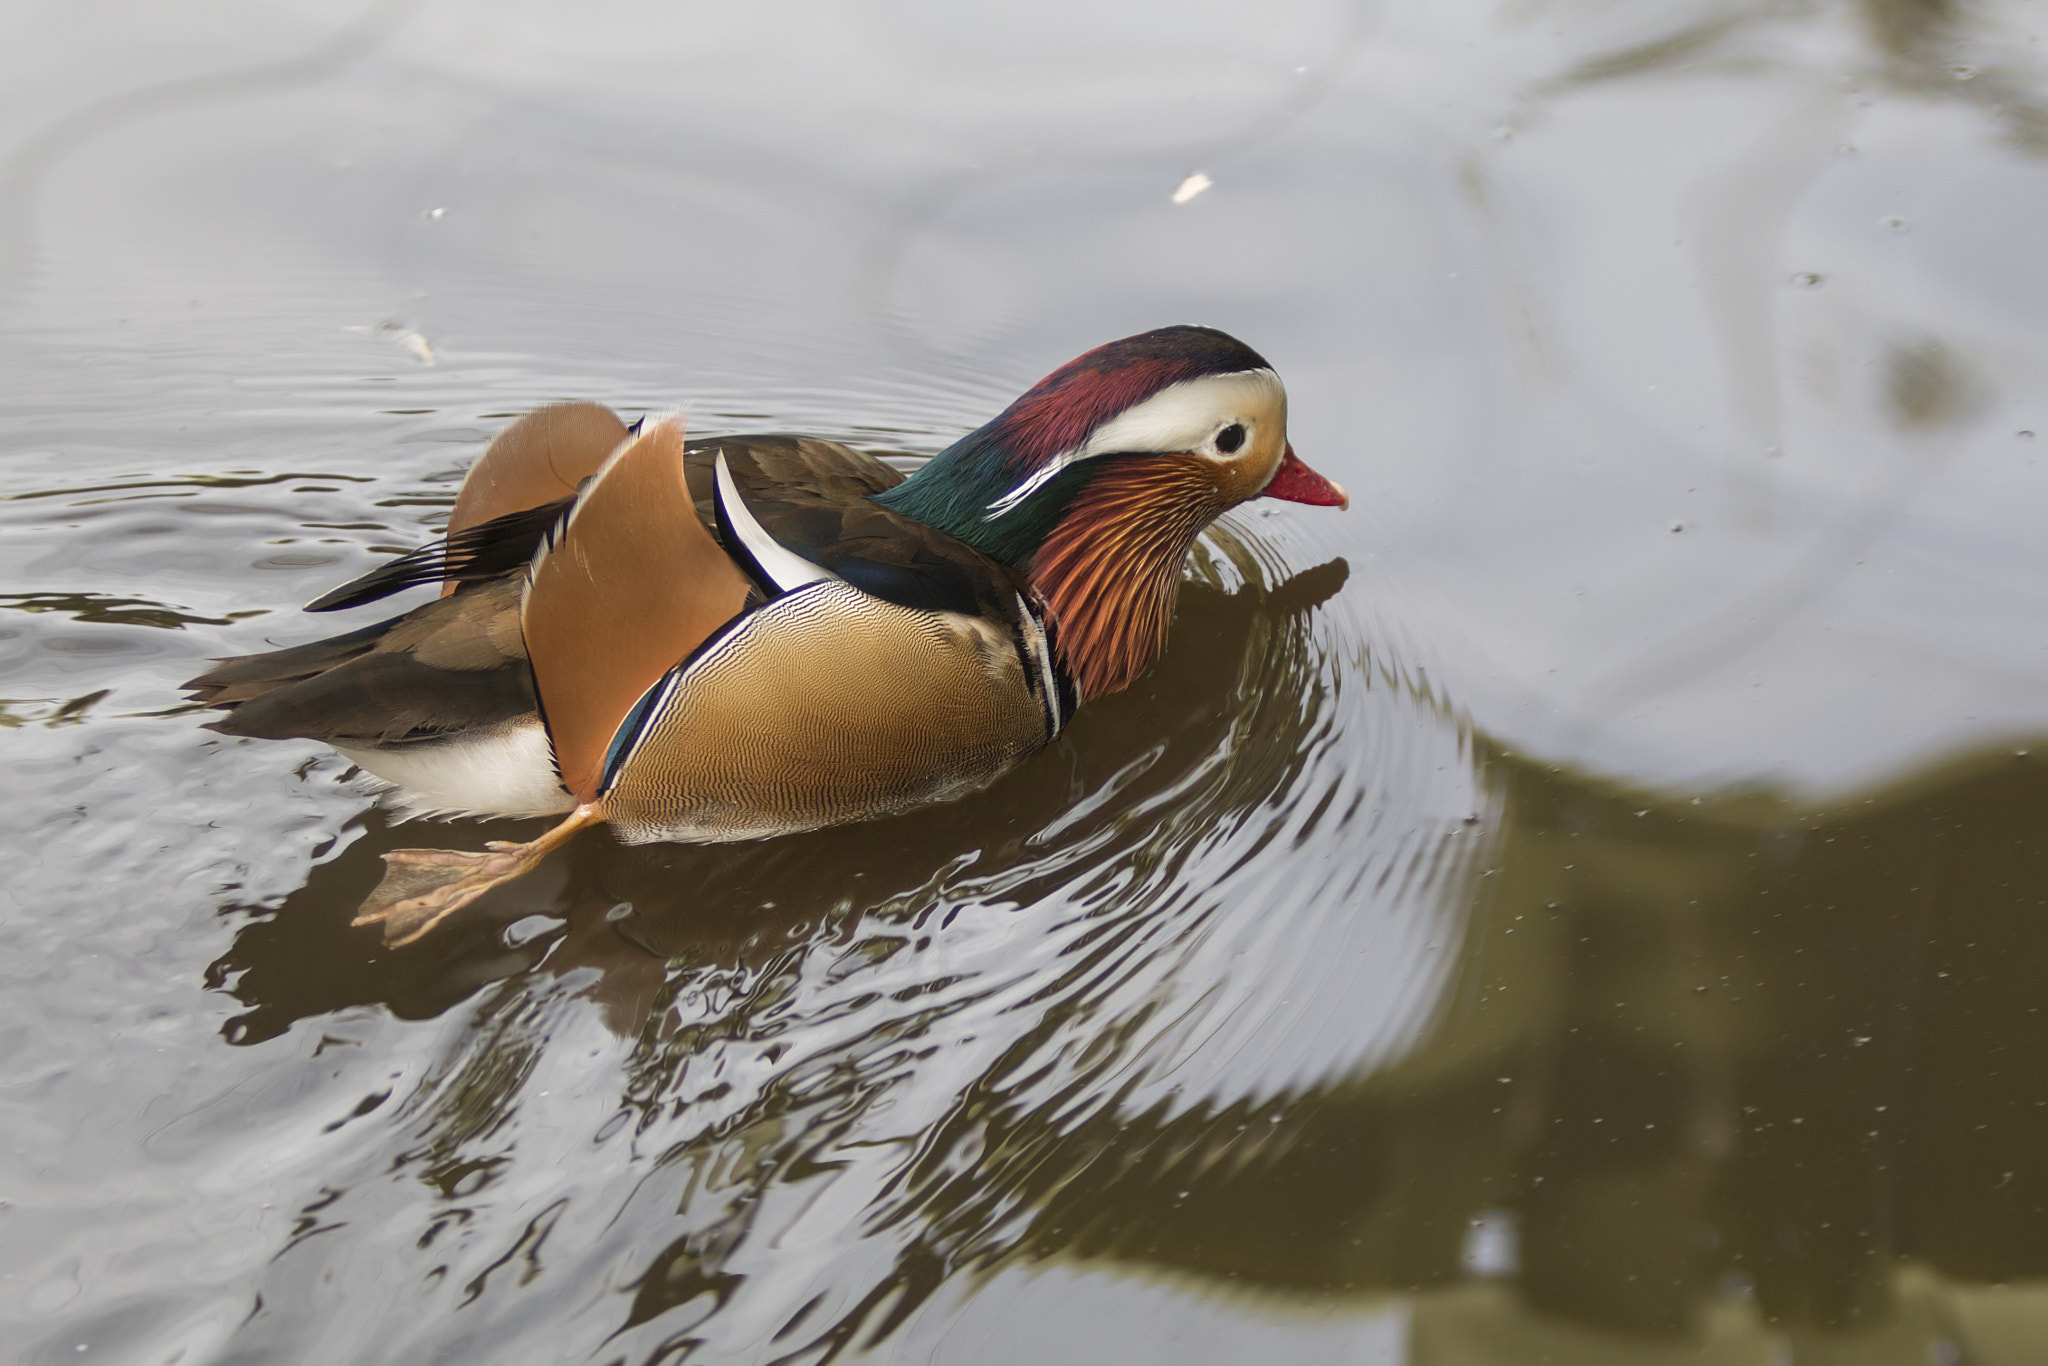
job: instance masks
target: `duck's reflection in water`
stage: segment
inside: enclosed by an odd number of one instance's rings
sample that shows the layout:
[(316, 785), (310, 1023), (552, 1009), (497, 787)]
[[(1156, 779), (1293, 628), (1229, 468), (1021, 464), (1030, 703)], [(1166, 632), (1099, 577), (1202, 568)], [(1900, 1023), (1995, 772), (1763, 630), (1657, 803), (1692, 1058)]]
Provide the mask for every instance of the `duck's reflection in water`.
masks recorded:
[[(476, 1170), (473, 1139), (510, 1111), (549, 1031), (545, 985), (596, 999), (611, 1030), (635, 1038), (620, 1122), (653, 1141), (674, 1200), (590, 1211), (592, 1257), (635, 1267), (613, 1330), (652, 1353), (725, 1339), (719, 1315), (742, 1312), (796, 1350), (829, 1351), (889, 1335), (958, 1274), (1053, 1258), (1178, 1271), (1199, 1281), (1359, 1299), (1418, 1289), (1414, 1341), (1482, 1361), (1487, 1334), (1563, 1333), (1572, 1350), (1787, 1332), (1964, 1344), (2048, 1328), (2048, 1293), (2011, 1292), (1995, 1332), (1957, 1285), (2048, 1277), (2048, 1031), (2038, 986), (2048, 959), (2048, 772), (2008, 750), (1827, 811), (1769, 797), (1650, 797), (1480, 750), (1482, 826), (1453, 839), (1414, 804), (1403, 819), (1430, 838), (1386, 844), (1366, 814), (1390, 798), (1320, 785), (1332, 757), (1322, 654), (1303, 616), (1344, 581), (1339, 562), (1264, 589), (1190, 585), (1169, 657), (1138, 692), (1097, 705), (1064, 745), (975, 798), (893, 820), (761, 845), (627, 849), (590, 837), (438, 944), (389, 955), (344, 923), (396, 835), (373, 827), (276, 916), (247, 926), (216, 970), (247, 1005), (237, 1037), (256, 1037), (355, 1000), (423, 1016), (505, 976), (402, 1166), (444, 1192)], [(1195, 906), (1196, 833), (1291, 809), (1293, 847), (1348, 846), (1379, 870), (1343, 886), (1360, 918), (1407, 872), (1458, 959), (1423, 1038), (1407, 1051), (1275, 1088), (1194, 1066), (1187, 1093), (1147, 1088), (1140, 1059), (1171, 1051), (1172, 970), (1225, 923)], [(833, 1226), (844, 1263), (770, 1290), (797, 1193), (859, 1166), (862, 1145), (887, 1151)], [(1332, 921), (1307, 909), (1336, 885), (1319, 872), (1269, 910), (1311, 943), (1307, 959), (1264, 961), (1283, 993), (1331, 950)], [(1014, 935), (962, 907), (996, 901), (1041, 921)], [(1022, 1021), (985, 1049), (974, 1038), (1003, 1015)]]
[[(1273, 984), (1324, 975), (1304, 907), (1353, 955), (1368, 932), (1333, 878), (1395, 887), (1379, 898), (1435, 916), (1434, 877), (1464, 862), (1443, 847), (1473, 810), (1470, 754), (1456, 725), (1383, 666), (1345, 701), (1316, 611), (1348, 577), (1339, 560), (1268, 586), (1260, 553), (1224, 533), (1184, 593), (1167, 658), (1134, 688), (1088, 709), (1063, 742), (980, 795), (903, 817), (757, 845), (628, 848), (586, 837), (550, 863), (552, 878), (504, 888), (437, 943), (393, 954), (342, 928), (384, 850), (407, 837), (377, 823), (275, 913), (246, 925), (214, 975), (250, 1008), (229, 1027), (235, 1041), (270, 1037), (304, 1016), (377, 1000), (403, 1016), (433, 1015), (494, 977), (506, 978), (404, 1120), (389, 1167), (476, 1211), (475, 1195), (517, 1161), (503, 1141), (570, 995), (595, 997), (611, 1030), (638, 1041), (625, 1078), (622, 1119), (661, 1154), (638, 1183), (586, 1192), (595, 1259), (639, 1258), (628, 1319), (661, 1340), (696, 1322), (709, 1286), (717, 1303), (746, 1292), (790, 1334), (842, 1338), (871, 1317), (863, 1305), (903, 1284), (896, 1271), (874, 1280), (874, 1252), (895, 1248), (916, 1265), (919, 1216), (892, 1187), (905, 1145), (975, 1114), (990, 1093), (1034, 1109), (1055, 1093), (1069, 1112), (1116, 1106), (1135, 1079), (1258, 1026)], [(832, 1233), (852, 1256), (833, 1305), (768, 1275), (780, 1232), (750, 1237), (765, 1205), (842, 1168), (868, 1195)], [(638, 1196), (678, 1180), (690, 1193), (656, 1216)], [(447, 1220), (422, 1215), (419, 1252), (440, 1257)], [(1384, 767), (1399, 779), (1382, 789), (1358, 778)], [(1360, 1049), (1340, 1031), (1324, 1041), (1354, 1058)], [(1338, 725), (1341, 706), (1383, 719)], [(1379, 744), (1381, 766), (1344, 751)], [(1415, 1014), (1392, 992), (1390, 1014)], [(250, 1327), (251, 1344), (281, 1324)]]
[[(1225, 819), (1284, 792), (1312, 750), (1312, 734), (1329, 724), (1312, 704), (1319, 662), (1306, 619), (1342, 587), (1350, 571), (1339, 559), (1266, 588), (1256, 556), (1231, 537), (1215, 541), (1234, 561), (1235, 592), (1198, 578), (1184, 587), (1167, 658), (1133, 689), (1091, 703), (1061, 743), (976, 795), (891, 818), (766, 841), (710, 846), (622, 846), (600, 830), (580, 839), (524, 882), (496, 890), (466, 915), (415, 947), (389, 952), (346, 922), (382, 872), (382, 853), (419, 842), (418, 827), (391, 827), (375, 809), (360, 818), (364, 833), (276, 909), (245, 927), (210, 975), (250, 1008), (227, 1027), (235, 1043), (273, 1037), (295, 1020), (375, 1001), (410, 1019), (437, 1015), (484, 984), (537, 967), (558, 975), (595, 968), (601, 979), (587, 988), (619, 1035), (638, 1035), (664, 983), (681, 964), (736, 966), (748, 956), (807, 941), (862, 913), (933, 898), (948, 878), (965, 870), (1003, 873), (1012, 900), (1030, 901), (1035, 880), (1057, 887), (1114, 852), (1077, 837), (1062, 851), (1048, 832), (1086, 824), (1131, 825), (1120, 813), (1146, 812), (1151, 823), (1180, 823), (1191, 783)], [(470, 839), (525, 838), (547, 822), (470, 823)]]

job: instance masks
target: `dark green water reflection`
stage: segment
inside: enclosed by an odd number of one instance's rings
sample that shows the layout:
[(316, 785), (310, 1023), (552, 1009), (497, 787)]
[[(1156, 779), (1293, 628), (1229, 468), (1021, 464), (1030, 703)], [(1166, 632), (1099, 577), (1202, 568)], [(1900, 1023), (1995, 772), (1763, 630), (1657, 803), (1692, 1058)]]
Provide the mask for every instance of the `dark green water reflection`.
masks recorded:
[[(2021, 748), (2000, 750), (1838, 809), (1804, 810), (1760, 796), (1671, 802), (1495, 755), (1486, 766), (1504, 790), (1501, 818), (1454, 991), (1430, 1040), (1394, 1068), (1262, 1106), (1243, 1105), (1076, 1136), (1022, 1124), (1003, 1143), (1018, 1159), (960, 1179), (1037, 1207), (1020, 1251), (1168, 1267), (1293, 1290), (1357, 1292), (1453, 1284), (1479, 1268), (1500, 1274), (1529, 1312), (1610, 1333), (1608, 1351), (1698, 1337), (1718, 1303), (1738, 1298), (1765, 1324), (1828, 1336), (1894, 1338), (1902, 1361), (1945, 1340), (1967, 1360), (2027, 1360), (2048, 1341), (2048, 1292), (1975, 1314), (1951, 1301), (1930, 1324), (1925, 1278), (1901, 1277), (1907, 1261), (1959, 1281), (1998, 1284), (2048, 1276), (2048, 1030), (2038, 972), (2048, 957), (2048, 770)], [(1489, 1260), (1474, 1232), (1511, 1231)], [(1562, 1340), (1592, 1350), (1600, 1334)]]

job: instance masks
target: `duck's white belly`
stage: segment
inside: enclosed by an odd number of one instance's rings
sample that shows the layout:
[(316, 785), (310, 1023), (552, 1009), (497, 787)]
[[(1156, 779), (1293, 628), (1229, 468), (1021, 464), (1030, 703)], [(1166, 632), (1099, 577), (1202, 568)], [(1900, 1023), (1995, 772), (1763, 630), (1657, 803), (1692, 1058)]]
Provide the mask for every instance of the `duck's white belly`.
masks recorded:
[(339, 752), (369, 774), (396, 788), (390, 799), (403, 818), (465, 816), (512, 818), (554, 815), (570, 812), (576, 803), (560, 784), (547, 735), (536, 716), (486, 732), (444, 741), (372, 749), (334, 746)]

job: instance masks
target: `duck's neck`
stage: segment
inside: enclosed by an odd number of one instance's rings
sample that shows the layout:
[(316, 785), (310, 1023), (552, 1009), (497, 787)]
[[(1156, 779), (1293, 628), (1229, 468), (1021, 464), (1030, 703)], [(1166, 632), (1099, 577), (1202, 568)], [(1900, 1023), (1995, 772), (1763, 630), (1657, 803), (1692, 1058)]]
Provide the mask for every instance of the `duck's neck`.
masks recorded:
[(1148, 455), (1087, 460), (1063, 469), (1014, 505), (990, 515), (1019, 480), (985, 451), (966, 450), (978, 432), (875, 500), (947, 533), (1026, 574), (1046, 612), (1060, 660), (1083, 701), (1127, 687), (1156, 657), (1165, 639), (1186, 555), (1201, 529), (1221, 511), (1212, 479), (1194, 457)]
[(1011, 506), (1003, 500), (1029, 475), (1029, 467), (1012, 458), (992, 432), (993, 423), (956, 442), (897, 486), (873, 497), (877, 503), (943, 531), (998, 561), (1023, 569), (1057, 524), (1073, 498), (1092, 472), (1084, 462), (1064, 469)]

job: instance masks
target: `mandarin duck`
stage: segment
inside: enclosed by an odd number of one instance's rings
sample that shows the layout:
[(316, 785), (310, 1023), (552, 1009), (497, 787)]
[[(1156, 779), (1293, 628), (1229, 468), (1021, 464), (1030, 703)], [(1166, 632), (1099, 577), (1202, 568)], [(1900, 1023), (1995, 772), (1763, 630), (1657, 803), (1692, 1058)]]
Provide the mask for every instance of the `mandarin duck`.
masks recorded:
[(441, 584), (440, 596), (398, 617), (311, 644), (222, 661), (187, 685), (199, 702), (229, 712), (209, 728), (231, 736), (319, 739), (386, 784), (407, 816), (566, 817), (534, 841), (470, 851), (396, 850), (355, 924), (382, 923), (388, 944), (410, 943), (490, 888), (526, 872), (580, 828), (604, 821), (626, 842), (750, 840), (867, 818), (973, 791), (1057, 737), (1078, 705), (1131, 684), (1162, 648), (1185, 558), (1197, 535), (1221, 512), (1256, 495), (1345, 508), (1345, 492), (1298, 460), (1286, 436), (1287, 396), (1274, 370), (1250, 347), (1215, 329), (1176, 325), (1109, 343), (1066, 364), (910, 475), (836, 441), (779, 435), (687, 439), (675, 418), (627, 424), (598, 404), (561, 403), (526, 414), (497, 436), (467, 474), (443, 537), (309, 603), (311, 612), (357, 607), (413, 586)]

